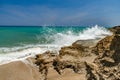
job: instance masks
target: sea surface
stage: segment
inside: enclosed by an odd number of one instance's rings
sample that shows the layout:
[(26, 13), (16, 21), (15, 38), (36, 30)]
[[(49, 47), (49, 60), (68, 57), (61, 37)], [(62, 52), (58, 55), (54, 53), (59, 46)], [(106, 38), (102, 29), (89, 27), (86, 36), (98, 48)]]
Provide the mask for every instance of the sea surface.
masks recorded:
[(32, 55), (33, 57), (36, 54), (42, 53), (48, 50), (59, 50), (62, 46), (66, 46), (70, 45), (74, 42), (78, 40), (96, 39), (106, 37), (104, 36), (111, 35), (111, 32), (108, 31), (106, 27), (102, 27), (97, 25), (93, 26), (0, 26), (0, 63), (3, 63), (8, 62), (14, 60), (22, 59)]
[(54, 41), (54, 37), (58, 37), (54, 35), (57, 35), (57, 33), (60, 38), (60, 34), (67, 34), (65, 35), (72, 33), (76, 34), (80, 32), (87, 27), (77, 26), (79, 27), (75, 26), (73, 27), (71, 26), (1, 26), (0, 29), (0, 47), (8, 47), (19, 46), (23, 45), (36, 44), (50, 44)]

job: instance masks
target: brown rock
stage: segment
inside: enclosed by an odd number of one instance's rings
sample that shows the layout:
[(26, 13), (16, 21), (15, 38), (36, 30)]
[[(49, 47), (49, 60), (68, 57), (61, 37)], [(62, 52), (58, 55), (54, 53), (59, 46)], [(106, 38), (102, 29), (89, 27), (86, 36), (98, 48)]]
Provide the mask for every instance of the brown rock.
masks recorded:
[[(97, 55), (99, 55), (99, 58), (103, 58), (108, 57), (110, 60), (110, 58), (114, 61), (116, 62), (114, 63), (119, 63), (120, 61), (120, 57), (119, 59), (120, 55), (119, 53), (120, 51), (120, 35), (118, 34), (114, 34), (111, 36), (106, 37), (97, 43), (97, 45), (96, 45), (94, 50)], [(119, 29), (118, 30), (119, 32)], [(116, 31), (117, 33), (117, 30)]]
[(93, 42), (95, 40), (89, 40), (83, 41), (85, 40), (80, 40), (78, 41), (77, 41), (70, 46), (62, 47), (60, 51), (59, 50), (59, 55), (62, 56), (68, 55), (74, 57), (78, 58), (79, 57), (83, 57), (90, 56), (91, 55), (91, 51), (92, 47), (91, 46), (93, 45), (89, 44), (89, 42)]
[(49, 51), (45, 52), (46, 53), (36, 55), (36, 59), (35, 57), (36, 61), (35, 63), (38, 67), (39, 65), (39, 71), (42, 75), (42, 79), (45, 80), (47, 80), (48, 70), (49, 68), (53, 67), (52, 64), (53, 64), (53, 60), (56, 58), (57, 54), (55, 53), (53, 53)]
[(116, 72), (119, 71), (118, 65), (120, 64), (120, 53), (119, 55), (120, 51), (120, 26), (117, 26), (112, 28), (109, 30), (113, 31), (114, 34), (112, 36), (108, 36), (98, 42), (94, 49), (93, 49), (96, 55), (97, 53), (98, 57), (94, 60), (95, 64), (97, 64), (98, 68), (96, 72), (98, 73), (96, 74), (100, 76), (98, 77), (102, 76), (103, 78), (103, 80), (120, 80), (120, 72)]
[(120, 34), (120, 26), (114, 26), (116, 27), (109, 28), (109, 30), (116, 34)]

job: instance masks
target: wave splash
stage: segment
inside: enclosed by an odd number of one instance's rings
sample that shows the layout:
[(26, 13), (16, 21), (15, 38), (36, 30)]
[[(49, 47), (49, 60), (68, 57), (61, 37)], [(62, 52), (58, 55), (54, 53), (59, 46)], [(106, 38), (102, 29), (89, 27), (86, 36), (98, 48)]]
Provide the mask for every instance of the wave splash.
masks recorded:
[[(46, 43), (45, 44), (29, 45), (24, 46), (20, 47), (6, 48), (0, 48), (0, 64), (1, 64), (12, 61), (16, 60), (20, 60), (22, 59), (22, 60), (30, 56), (34, 56), (36, 54), (42, 53), (48, 50), (58, 50), (61, 48), (59, 47), (71, 45), (74, 42), (78, 40), (83, 40), (94, 39), (98, 39), (103, 38), (108, 35), (112, 35), (112, 33), (105, 28), (103, 27), (101, 27), (97, 25), (96, 26), (87, 28), (82, 31), (78, 32), (79, 33), (75, 33), (71, 30), (67, 30), (66, 32), (60, 32), (54, 31), (58, 33), (53, 34), (49, 35), (51, 34), (45, 36), (44, 34), (44, 39), (45, 37), (47, 41)], [(49, 43), (47, 43), (48, 41), (52, 41)], [(52, 30), (48, 32), (51, 33), (51, 31), (53, 32)], [(4, 54), (1, 54), (2, 53)]]
[(79, 34), (72, 33), (74, 32), (69, 30), (65, 33), (58, 33), (54, 35), (51, 37), (49, 37), (49, 41), (50, 39), (54, 39), (54, 42), (53, 40), (52, 44), (63, 45), (61, 46), (69, 45), (78, 40), (83, 40), (94, 39), (98, 39), (103, 38), (108, 35), (109, 35), (113, 34), (105, 28), (103, 27), (101, 27), (97, 25), (96, 26), (88, 28), (87, 28), (81, 32), (77, 33)]

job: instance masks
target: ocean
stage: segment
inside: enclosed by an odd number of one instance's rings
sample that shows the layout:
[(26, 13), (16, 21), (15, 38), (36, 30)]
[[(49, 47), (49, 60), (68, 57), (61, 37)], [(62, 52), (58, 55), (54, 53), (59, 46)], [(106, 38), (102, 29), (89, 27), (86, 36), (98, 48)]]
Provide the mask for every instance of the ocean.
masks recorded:
[(60, 33), (65, 34), (69, 34), (69, 32), (75, 33), (76, 34), (86, 28), (87, 27), (71, 27), (67, 26), (69, 27), (65, 26), (8, 26), (2, 27), (1, 25), (0, 30), (0, 47), (8, 47), (19, 46), (33, 44), (49, 44), (53, 42), (55, 40), (51, 38), (53, 37), (51, 36), (55, 36), (53, 35)]
[(78, 40), (96, 39), (105, 37), (106, 35), (110, 35), (111, 33), (105, 28), (107, 27), (102, 27), (97, 25), (95, 26), (0, 26), (0, 64), (3, 63), (15, 60), (24, 59), (29, 56), (34, 56), (36, 54), (41, 54), (46, 51), (49, 50), (53, 50), (58, 51), (62, 46), (66, 46), (70, 45), (74, 42)]

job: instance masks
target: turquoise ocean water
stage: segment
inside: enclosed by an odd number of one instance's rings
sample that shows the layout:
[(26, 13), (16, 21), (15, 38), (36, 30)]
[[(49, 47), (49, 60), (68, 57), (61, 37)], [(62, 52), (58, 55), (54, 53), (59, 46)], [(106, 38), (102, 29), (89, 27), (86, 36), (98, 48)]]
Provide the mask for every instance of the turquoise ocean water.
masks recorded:
[(74, 27), (70, 26), (0, 26), (0, 47), (11, 47), (24, 45), (33, 44), (48, 44), (53, 42), (55, 40), (51, 38), (53, 36), (58, 33), (68, 34), (67, 33), (67, 31), (70, 31), (75, 34), (79, 33), (81, 31), (87, 27), (83, 26), (72, 26)]

